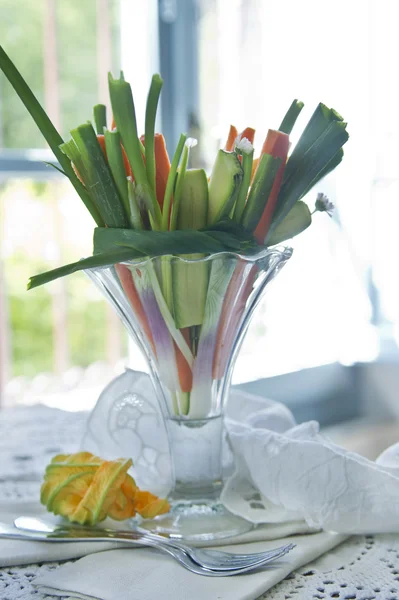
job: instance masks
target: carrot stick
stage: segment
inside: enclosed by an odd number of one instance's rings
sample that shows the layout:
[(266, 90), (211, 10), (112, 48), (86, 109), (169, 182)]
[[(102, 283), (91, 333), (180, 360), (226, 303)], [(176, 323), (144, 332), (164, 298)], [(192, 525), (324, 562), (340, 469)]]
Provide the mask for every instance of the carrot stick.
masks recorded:
[[(162, 134), (156, 133), (154, 139), (155, 166), (156, 172), (156, 195), (158, 203), (162, 211), (163, 206), (166, 186), (170, 168), (170, 161), (166, 147), (164, 136)], [(141, 142), (145, 145), (145, 137), (144, 135), (140, 137)]]
[(243, 131), (239, 136), (240, 139), (246, 138), (252, 144), (253, 144), (255, 135), (255, 129), (251, 128), (252, 127), (248, 127), (243, 130)]
[(255, 230), (254, 236), (261, 245), (264, 241), (270, 225), (276, 205), (285, 169), (289, 147), (289, 136), (281, 131), (269, 130), (262, 148), (261, 156), (266, 153), (271, 155), (275, 158), (282, 158), (281, 165), (276, 175), (275, 180), (262, 216)]
[(112, 130), (116, 129), (116, 125), (114, 117), (112, 117), (112, 119), (111, 130)]
[(144, 310), (141, 300), (135, 286), (130, 270), (124, 265), (118, 264), (114, 266), (117, 272), (123, 289), (132, 307), (136, 317), (156, 356), (156, 352), (152, 334), (145, 311)]
[(229, 133), (225, 147), (225, 150), (231, 152), (234, 148), (234, 143), (238, 135), (238, 131), (234, 125), (230, 125), (230, 128)]
[[(174, 341), (175, 352), (176, 356), (176, 362), (178, 373), (180, 385), (182, 392), (189, 392), (192, 390), (193, 378), (192, 371), (185, 358), (178, 347)], [(187, 343), (190, 344), (190, 328), (186, 327), (181, 329), (180, 330)]]

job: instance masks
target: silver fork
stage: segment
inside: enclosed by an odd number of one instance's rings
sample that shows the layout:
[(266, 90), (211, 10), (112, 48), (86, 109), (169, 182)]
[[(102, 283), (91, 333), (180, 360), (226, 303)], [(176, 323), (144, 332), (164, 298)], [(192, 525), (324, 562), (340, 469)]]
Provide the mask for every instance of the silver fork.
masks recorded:
[(171, 538), (167, 538), (147, 532), (139, 532), (132, 530), (118, 530), (91, 528), (66, 524), (54, 524), (38, 518), (22, 516), (14, 520), (14, 526), (21, 530), (37, 532), (54, 533), (60, 534), (64, 532), (78, 536), (82, 531), (89, 532), (96, 532), (96, 535), (102, 533), (107, 537), (115, 538), (121, 534), (126, 538), (132, 537), (133, 534), (139, 534), (141, 540), (149, 540), (181, 550), (187, 554), (192, 560), (202, 567), (213, 570), (229, 570), (239, 568), (255, 566), (269, 560), (274, 560), (283, 556), (295, 547), (293, 543), (273, 549), (257, 553), (244, 554), (240, 553), (230, 553), (218, 550), (194, 548), (178, 540)]

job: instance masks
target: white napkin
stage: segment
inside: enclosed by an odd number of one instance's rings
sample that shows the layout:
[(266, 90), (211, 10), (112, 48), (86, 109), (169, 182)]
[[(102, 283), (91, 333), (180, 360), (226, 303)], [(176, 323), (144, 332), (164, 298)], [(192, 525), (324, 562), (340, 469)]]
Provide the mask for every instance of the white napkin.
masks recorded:
[(248, 493), (248, 485), (258, 492), (265, 508), (252, 512), (251, 521), (263, 522), (275, 513), (276, 507), (287, 517), (304, 518), (311, 527), (349, 534), (399, 533), (399, 443), (388, 449), (374, 462), (347, 451), (331, 442), (319, 433), (319, 424), (313, 421), (292, 427), (282, 432), (273, 431), (267, 428), (267, 408), (258, 418), (254, 413), (246, 422), (228, 421), (229, 438), (238, 461), (236, 473), (229, 480), (223, 493), (223, 502), (231, 511), (249, 519), (247, 503), (241, 501)]
[[(324, 532), (313, 535), (301, 536), (284, 539), (284, 543), (293, 542), (298, 546), (283, 559), (256, 573), (232, 577), (213, 578), (196, 575), (183, 568), (172, 558), (147, 549), (113, 550), (88, 556), (72, 564), (65, 565), (54, 571), (49, 571), (35, 580), (34, 584), (41, 592), (61, 596), (69, 595), (79, 599), (118, 600), (152, 600), (159, 598), (166, 600), (202, 600), (206, 599), (231, 600), (254, 600), (283, 579), (291, 572), (331, 549), (344, 540), (344, 536)], [(234, 546), (221, 546), (222, 550), (244, 552), (257, 552), (281, 544), (283, 540), (278, 542), (260, 542)]]
[[(280, 561), (257, 573), (231, 578), (207, 578), (190, 573), (169, 557), (158, 552), (139, 547), (126, 548), (125, 544), (92, 542), (82, 543), (47, 543), (0, 539), (0, 567), (4, 567), (52, 561), (62, 561), (79, 558), (78, 562), (61, 566), (38, 577), (33, 583), (42, 593), (79, 598), (93, 598), (103, 600), (120, 600), (136, 598), (143, 600), (152, 600), (162, 595), (164, 600), (202, 600), (206, 598), (237, 600), (254, 599), (286, 577), (289, 573), (326, 552), (343, 541), (347, 536), (324, 532), (310, 535), (309, 528), (304, 521), (263, 525), (250, 532), (234, 538), (234, 545), (223, 546), (222, 549), (235, 552), (255, 552), (277, 547), (290, 542), (296, 544), (296, 548)], [(0, 505), (0, 522), (11, 524), (16, 517), (22, 515), (38, 516), (50, 520), (51, 516), (37, 503), (19, 503), (11, 507)], [(104, 522), (108, 527), (126, 527), (127, 523)]]
[[(81, 557), (89, 554), (117, 548), (126, 548), (125, 544), (96, 542), (78, 543), (56, 543), (46, 544), (39, 542), (29, 542), (0, 538), (0, 567), (15, 566), (40, 562), (59, 561)], [(304, 521), (294, 521), (285, 523), (265, 525), (253, 531), (234, 538), (234, 544), (263, 540), (261, 541), (280, 540), (274, 546), (282, 546), (284, 542), (279, 539), (296, 534), (312, 533), (312, 531)], [(12, 525), (14, 519), (19, 516), (33, 516), (56, 522), (57, 518), (46, 512), (43, 506), (38, 503), (28, 502), (24, 503), (20, 502), (11, 506), (0, 504), (0, 522)], [(117, 529), (129, 528), (128, 522), (119, 523), (107, 519), (102, 525)], [(214, 545), (222, 543), (218, 540)], [(137, 548), (132, 550), (136, 552)]]
[[(305, 520), (310, 527), (345, 533), (391, 533), (399, 531), (399, 443), (388, 449), (374, 462), (340, 448), (319, 433), (319, 426), (314, 420), (297, 426), (291, 412), (280, 403), (251, 395), (233, 387), (227, 404), (226, 421), (229, 441), (235, 456), (235, 472), (231, 476), (232, 454), (225, 443), (225, 475), (230, 475), (222, 495), (223, 504), (232, 512), (256, 524)], [(139, 484), (160, 495), (170, 488), (170, 470), (165, 429), (153, 388), (147, 375), (129, 370), (112, 382), (104, 392), (91, 416), (84, 442), (84, 448), (113, 459), (133, 452), (134, 474)]]

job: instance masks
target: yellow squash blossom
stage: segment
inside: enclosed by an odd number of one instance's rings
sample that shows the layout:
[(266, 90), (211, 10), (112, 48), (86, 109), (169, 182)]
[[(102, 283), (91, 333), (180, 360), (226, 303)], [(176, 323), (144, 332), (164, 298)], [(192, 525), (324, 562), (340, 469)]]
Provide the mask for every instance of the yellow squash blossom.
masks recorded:
[(127, 472), (132, 465), (132, 459), (119, 459), (111, 461), (107, 461), (87, 452), (80, 452), (75, 454), (55, 456), (45, 470), (44, 482), (41, 489), (41, 501), (49, 511), (67, 518), (71, 521), (86, 525), (93, 525), (109, 517), (118, 520), (124, 520), (135, 516), (136, 512), (145, 518), (150, 518), (169, 511), (169, 505), (166, 499), (161, 499), (149, 492), (139, 490), (134, 480)]

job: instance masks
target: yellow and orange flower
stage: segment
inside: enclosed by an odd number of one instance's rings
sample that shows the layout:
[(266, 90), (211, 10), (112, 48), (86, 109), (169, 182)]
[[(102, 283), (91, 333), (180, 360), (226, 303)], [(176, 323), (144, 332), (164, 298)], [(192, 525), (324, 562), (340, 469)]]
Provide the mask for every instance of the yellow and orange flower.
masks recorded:
[(161, 499), (147, 491), (139, 490), (134, 480), (127, 472), (132, 465), (132, 459), (119, 459), (111, 461), (107, 461), (87, 452), (80, 452), (75, 454), (55, 456), (47, 467), (41, 491), (41, 501), (49, 511), (67, 518), (71, 521), (86, 525), (93, 525), (109, 517), (116, 520), (124, 520), (135, 516), (136, 512), (145, 518), (151, 518), (169, 511), (169, 505), (166, 499)]

